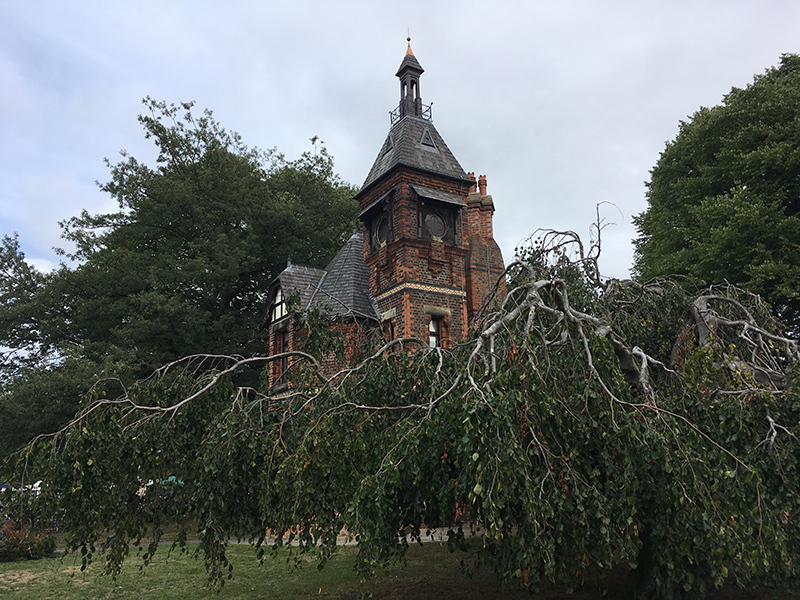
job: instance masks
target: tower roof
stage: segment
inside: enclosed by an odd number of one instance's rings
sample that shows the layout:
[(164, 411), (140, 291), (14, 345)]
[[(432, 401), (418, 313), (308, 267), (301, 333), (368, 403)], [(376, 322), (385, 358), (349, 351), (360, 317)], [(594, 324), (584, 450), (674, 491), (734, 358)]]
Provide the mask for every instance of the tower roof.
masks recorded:
[(398, 167), (410, 168), (458, 180), (469, 181), (465, 172), (445, 143), (431, 121), (431, 106), (422, 104), (419, 88), (420, 75), (424, 72), (411, 49), (409, 36), (407, 50), (396, 76), (400, 79), (401, 91), (399, 107), (391, 113), (391, 129), (362, 187), (363, 191)]
[(397, 167), (404, 166), (460, 180), (468, 180), (467, 175), (430, 120), (413, 116), (405, 116), (392, 127), (362, 187), (362, 191)]

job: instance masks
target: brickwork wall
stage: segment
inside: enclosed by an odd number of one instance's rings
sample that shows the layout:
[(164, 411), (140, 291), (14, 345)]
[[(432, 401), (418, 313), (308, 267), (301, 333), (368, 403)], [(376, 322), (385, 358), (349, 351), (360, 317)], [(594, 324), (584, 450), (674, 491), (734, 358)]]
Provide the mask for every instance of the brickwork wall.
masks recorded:
[(504, 264), (500, 249), (493, 239), (487, 240), (475, 237), (471, 239), (470, 250), (466, 258), (467, 266), (467, 312), (470, 323), (478, 315), (481, 309), (494, 291), (495, 285), (500, 281), (497, 294), (500, 301), (505, 296), (506, 290), (505, 281), (500, 279), (504, 272)]
[[(374, 322), (365, 324), (354, 321), (333, 323), (329, 331), (339, 337), (339, 341), (342, 347), (335, 352), (329, 353), (317, 358), (325, 375), (330, 376), (343, 369), (354, 364), (366, 346), (371, 332), (375, 326)], [(269, 343), (269, 350), (271, 355), (286, 351), (302, 351), (307, 334), (303, 321), (292, 315), (274, 324), (271, 328), (271, 333)], [(276, 385), (284, 374), (284, 362), (279, 360), (271, 362), (270, 371), (270, 386)], [(286, 348), (281, 349), (281, 341), (280, 336), (285, 331), (288, 335), (288, 342)], [(288, 360), (290, 374), (293, 370), (291, 367), (294, 360)]]
[(417, 337), (427, 341), (429, 332), (428, 327), (432, 317), (441, 318), (443, 325), (441, 340), (445, 348), (463, 340), (467, 333), (466, 296), (464, 291), (442, 288), (437, 290), (431, 286), (411, 283), (408, 287), (402, 286), (397, 290), (378, 300), (378, 305), (382, 314), (390, 313), (394, 309), (395, 329), (395, 337)]
[[(493, 237), (493, 219), (494, 207), (492, 197), (485, 194), (486, 181), (483, 177), (481, 191), (470, 193), (467, 198), (467, 229), (469, 233), (469, 250), (465, 260), (468, 320), (472, 322), (493, 292), (495, 287), (505, 268), (501, 251)], [(505, 281), (501, 280), (498, 291), (501, 300), (506, 291)]]
[(319, 358), (323, 373), (329, 377), (343, 369), (356, 363), (368, 342), (370, 327), (354, 321), (335, 323), (330, 329), (330, 333), (339, 337), (339, 341), (343, 344), (343, 351), (339, 351), (328, 353)]
[[(392, 313), (391, 323), (396, 337), (416, 336), (427, 340), (429, 322), (432, 317), (440, 318), (443, 326), (441, 340), (446, 346), (459, 342), (467, 336), (469, 319), (480, 306), (487, 292), (502, 272), (504, 267), (499, 248), (493, 239), (491, 197), (485, 196), (485, 177), (482, 181), (482, 193), (470, 193), (470, 182), (453, 180), (400, 167), (365, 192), (359, 199), (362, 211), (392, 190), (392, 211), (393, 241), (377, 249), (370, 249), (365, 243), (364, 254), (370, 274), (370, 290), (382, 314)], [(468, 206), (455, 214), (456, 237), (454, 245), (435, 240), (424, 240), (419, 237), (419, 201), (411, 185), (418, 185), (462, 196)]]

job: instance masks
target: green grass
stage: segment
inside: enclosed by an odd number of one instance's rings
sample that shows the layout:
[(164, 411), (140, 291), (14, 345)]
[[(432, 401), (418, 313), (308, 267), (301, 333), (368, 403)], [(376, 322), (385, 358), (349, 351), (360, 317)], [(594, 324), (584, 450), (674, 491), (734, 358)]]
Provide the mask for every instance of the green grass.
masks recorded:
[[(85, 572), (80, 572), (80, 556), (72, 555), (63, 558), (0, 564), (0, 597), (4, 600), (29, 599), (46, 599), (73, 600), (95, 598), (129, 598), (161, 600), (184, 599), (194, 600), (213, 599), (266, 598), (278, 600), (313, 599), (359, 600), (366, 598), (397, 600), (470, 600), (498, 598), (536, 600), (595, 600), (602, 597), (601, 590), (595, 587), (568, 595), (558, 590), (548, 590), (532, 596), (525, 591), (501, 590), (489, 571), (472, 580), (464, 580), (458, 562), (464, 555), (460, 553), (450, 554), (442, 544), (428, 543), (422, 547), (414, 546), (408, 552), (405, 563), (389, 569), (362, 583), (354, 569), (355, 547), (342, 547), (321, 572), (312, 558), (305, 558), (298, 570), (287, 563), (288, 551), (282, 550), (276, 559), (268, 558), (261, 565), (249, 545), (230, 545), (229, 555), (234, 565), (234, 577), (220, 590), (209, 586), (202, 560), (195, 560), (187, 553), (174, 552), (169, 556), (167, 546), (159, 550), (148, 567), (140, 571), (141, 560), (134, 556), (128, 560), (116, 581), (101, 575), (102, 557)], [(709, 595), (709, 598), (783, 600), (800, 598), (796, 593), (772, 594), (755, 594), (727, 587)]]
[[(0, 564), (0, 595), (4, 600), (57, 598), (63, 600), (94, 598), (138, 598), (155, 600), (219, 598), (229, 599), (246, 598), (294, 599), (311, 598), (359, 599), (371, 594), (376, 598), (434, 598), (439, 599), (468, 597), (470, 588), (481, 597), (499, 597), (500, 590), (488, 573), (474, 581), (466, 581), (460, 573), (459, 560), (463, 555), (451, 554), (438, 544), (427, 544), (424, 548), (412, 547), (409, 551), (406, 563), (385, 571), (362, 583), (354, 569), (355, 547), (344, 547), (319, 571), (313, 558), (304, 558), (299, 569), (294, 567), (287, 550), (281, 551), (276, 559), (268, 557), (260, 565), (253, 549), (246, 545), (230, 545), (229, 555), (234, 565), (234, 578), (227, 582), (219, 595), (217, 589), (209, 586), (202, 560), (195, 560), (187, 553), (174, 552), (169, 556), (166, 546), (159, 550), (148, 567), (140, 571), (141, 560), (134, 557), (127, 560), (116, 582), (101, 574), (103, 562), (95, 562), (84, 572), (80, 572), (80, 556), (72, 555), (62, 558)], [(449, 581), (448, 585), (456, 595), (442, 595), (440, 587), (442, 579)], [(528, 594), (515, 594), (502, 597), (530, 598)]]

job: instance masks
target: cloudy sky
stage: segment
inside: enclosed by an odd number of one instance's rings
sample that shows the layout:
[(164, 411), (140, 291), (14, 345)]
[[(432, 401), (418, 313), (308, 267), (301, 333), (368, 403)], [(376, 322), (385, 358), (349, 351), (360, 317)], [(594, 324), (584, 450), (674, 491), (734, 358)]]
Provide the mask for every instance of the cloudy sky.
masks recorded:
[(18, 233), (26, 257), (42, 269), (58, 263), (51, 247), (63, 245), (58, 222), (87, 209), (93, 213), (115, 210), (116, 204), (95, 185), (108, 179), (104, 156), (115, 161), (121, 148), (152, 164), (155, 153), (136, 120), (144, 96), (171, 102), (194, 100), (199, 109), (209, 108), (224, 127), (239, 132), (247, 145), (277, 149), (293, 159), (311, 147), (309, 137), (320, 136), (334, 157), (342, 179), (361, 185), (389, 129), (388, 111), (399, 101), (399, 86), (394, 75), (405, 53), (408, 30), (416, 56), (425, 70), (420, 86), (423, 102), (432, 103), (434, 123), (465, 170), (486, 175), (495, 203), (495, 235), (508, 261), (521, 241), (539, 228), (572, 229), (587, 238), (597, 204), (611, 226), (604, 230), (601, 266), (606, 276), (626, 277), (632, 261), (633, 216), (646, 208), (644, 184), (666, 141), (675, 138), (679, 125), (700, 107), (717, 105), (732, 87), (743, 87), (787, 53), (800, 52), (800, 2), (769, 0), (539, 0), (526, 1), (234, 0), (218, 1), (0, 0), (0, 234)]

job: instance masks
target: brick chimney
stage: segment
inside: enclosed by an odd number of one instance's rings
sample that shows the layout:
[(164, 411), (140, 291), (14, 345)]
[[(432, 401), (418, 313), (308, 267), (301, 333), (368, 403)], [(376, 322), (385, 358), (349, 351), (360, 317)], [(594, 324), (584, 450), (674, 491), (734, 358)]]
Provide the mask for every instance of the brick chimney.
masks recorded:
[[(467, 306), (470, 321), (479, 314), (484, 302), (488, 299), (504, 270), (504, 263), (500, 249), (493, 237), (493, 222), (494, 204), (491, 196), (487, 194), (487, 179), (485, 175), (480, 175), (477, 180), (477, 192), (472, 188), (466, 199), (467, 209), (468, 254), (466, 262)], [(500, 298), (505, 294), (505, 284), (500, 280)], [(475, 182), (474, 172), (467, 175)]]

